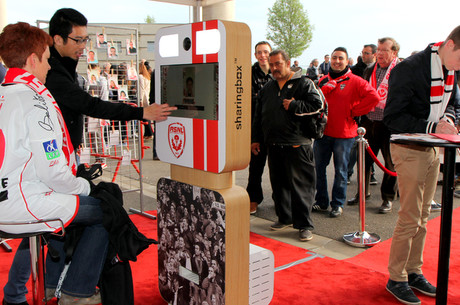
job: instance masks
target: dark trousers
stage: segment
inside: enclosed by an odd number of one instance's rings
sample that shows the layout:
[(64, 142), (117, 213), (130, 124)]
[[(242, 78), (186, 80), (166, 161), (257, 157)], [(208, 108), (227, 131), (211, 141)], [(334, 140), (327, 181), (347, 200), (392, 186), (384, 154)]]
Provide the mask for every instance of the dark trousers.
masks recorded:
[[(390, 138), (391, 134), (387, 127), (383, 123), (382, 121), (372, 121), (366, 118), (362, 121), (362, 125), (366, 130), (365, 138), (366, 138), (370, 147), (376, 156), (381, 152), (384, 160), (384, 167), (393, 172), (395, 171), (393, 162), (392, 162), (390, 150)], [(381, 196), (382, 200), (388, 200), (390, 201), (395, 200), (397, 189), (397, 178), (384, 173), (381, 185)], [(370, 170), (373, 161), (370, 155), (366, 152), (365, 163), (365, 168), (366, 194), (369, 192)]]
[(151, 121), (145, 120), (141, 120), (146, 123), (148, 124), (144, 125), (144, 135), (142, 136), (147, 137), (153, 136), (153, 132), (151, 124)]
[(263, 192), (261, 182), (262, 184), (262, 177), (267, 157), (267, 150), (265, 145), (261, 144), (260, 147), (260, 151), (258, 155), (255, 155), (251, 153), (251, 157), (249, 165), (249, 172), (247, 189), (246, 189), (249, 195), (251, 202), (255, 202), (259, 205), (263, 200)]
[(302, 145), (298, 147), (275, 145), (268, 145), (268, 162), (270, 178), (275, 206), (275, 210), (280, 222), (286, 224), (293, 224), (294, 229), (314, 229), (311, 217), (311, 212), (314, 201), (316, 179), (316, 175), (312, 145)]

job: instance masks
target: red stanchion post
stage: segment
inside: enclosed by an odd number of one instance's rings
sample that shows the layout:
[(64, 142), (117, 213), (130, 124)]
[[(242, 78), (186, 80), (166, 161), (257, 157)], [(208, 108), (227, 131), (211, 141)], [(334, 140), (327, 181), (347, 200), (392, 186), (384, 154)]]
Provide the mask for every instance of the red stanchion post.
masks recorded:
[(374, 245), (380, 242), (380, 238), (378, 234), (365, 232), (365, 165), (365, 147), (367, 143), (364, 137), (366, 130), (361, 127), (358, 130), (358, 137), (357, 141), (358, 145), (358, 183), (359, 205), (359, 214), (360, 218), (359, 222), (360, 231), (352, 233), (348, 233), (343, 236), (344, 241), (348, 244), (352, 246), (359, 247), (369, 247)]

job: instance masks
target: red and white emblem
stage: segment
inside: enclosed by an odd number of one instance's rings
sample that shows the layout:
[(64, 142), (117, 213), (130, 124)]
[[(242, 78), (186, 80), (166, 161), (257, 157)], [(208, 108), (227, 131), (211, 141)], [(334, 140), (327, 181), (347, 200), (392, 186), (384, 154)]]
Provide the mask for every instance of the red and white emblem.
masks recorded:
[(184, 150), (185, 145), (186, 137), (185, 127), (180, 123), (176, 122), (177, 123), (173, 123), (168, 126), (168, 140), (170, 148), (173, 154), (176, 158), (179, 158), (182, 154)]

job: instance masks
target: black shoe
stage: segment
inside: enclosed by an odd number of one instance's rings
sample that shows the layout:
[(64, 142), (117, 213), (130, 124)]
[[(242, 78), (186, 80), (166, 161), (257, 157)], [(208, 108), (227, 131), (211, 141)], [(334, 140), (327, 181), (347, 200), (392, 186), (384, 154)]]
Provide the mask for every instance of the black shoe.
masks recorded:
[[(348, 205), (354, 205), (359, 203), (359, 197), (357, 194), (356, 196), (349, 200), (347, 202)], [(371, 195), (372, 194), (368, 193), (365, 198), (367, 199), (370, 198)]]
[(408, 275), (408, 279), (409, 287), (410, 287), (417, 290), (422, 293), (429, 296), (434, 297), (436, 296), (436, 287), (429, 283), (423, 275), (424, 274), (419, 274), (413, 273)]
[(30, 305), (25, 301), (26, 302), (16, 303), (12, 303), (5, 301), (5, 300), (4, 298), (2, 304), (5, 305)]
[(322, 207), (318, 204), (314, 204), (312, 207), (312, 211), (320, 212), (324, 212), (328, 211), (328, 208), (324, 208)]
[(333, 207), (330, 213), (329, 212), (329, 216), (333, 218), (338, 217), (342, 215), (343, 211), (342, 207), (338, 206), (339, 207)]
[(378, 182), (373, 174), (372, 174), (370, 178), (370, 180), (369, 184), (372, 185), (377, 185), (378, 183)]
[(269, 227), (273, 230), (277, 231), (282, 230), (288, 227), (292, 227), (292, 224), (285, 224), (278, 221), (274, 223)]
[(381, 205), (379, 209), (379, 213), (384, 214), (391, 212), (392, 208), (392, 202), (387, 200), (384, 200)]
[(312, 240), (313, 236), (311, 231), (307, 229), (302, 229), (300, 230), (299, 231), (299, 237), (300, 241), (308, 241)]
[(455, 190), (453, 195), (455, 196), (453, 197), (460, 198), (460, 190)]
[(388, 282), (386, 286), (386, 290), (390, 292), (393, 296), (401, 302), (405, 304), (412, 305), (417, 305), (421, 304), (421, 302), (414, 293), (411, 289), (408, 284), (408, 282), (398, 282), (390, 280), (388, 280)]

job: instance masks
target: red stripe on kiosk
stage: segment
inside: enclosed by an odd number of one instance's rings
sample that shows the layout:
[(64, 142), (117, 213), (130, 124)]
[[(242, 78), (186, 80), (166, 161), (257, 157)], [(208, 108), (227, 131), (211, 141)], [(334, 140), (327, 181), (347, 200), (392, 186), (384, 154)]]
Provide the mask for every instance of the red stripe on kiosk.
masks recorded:
[[(206, 21), (206, 30), (217, 29), (218, 29), (218, 24), (217, 20)], [(206, 54), (206, 62), (209, 63), (214, 62), (218, 62), (218, 53), (213, 53), (215, 54)]]
[(201, 22), (199, 23), (194, 23), (190, 26), (192, 26), (192, 63), (203, 63), (204, 57), (203, 55), (197, 55), (196, 50), (197, 52), (197, 43), (196, 45), (197, 37), (197, 32), (203, 30), (203, 23)]
[(218, 143), (219, 138), (218, 127), (218, 121), (210, 120), (206, 121), (207, 126), (206, 130), (207, 146), (206, 148), (207, 152), (207, 171), (218, 173), (219, 167), (219, 147)]
[(194, 119), (193, 122), (193, 168), (203, 170), (205, 169), (204, 164), (204, 121), (202, 120)]

